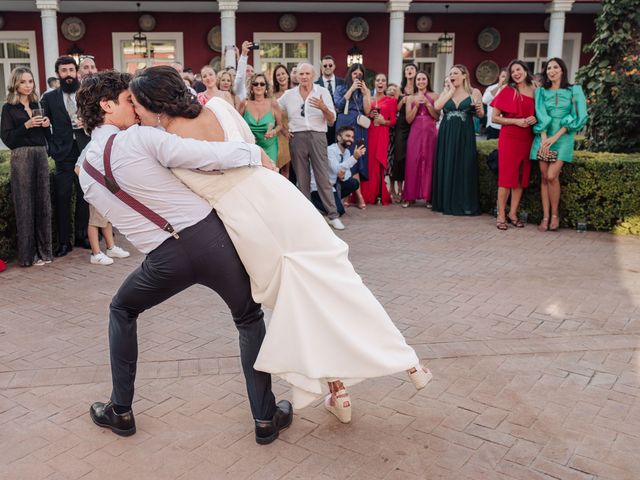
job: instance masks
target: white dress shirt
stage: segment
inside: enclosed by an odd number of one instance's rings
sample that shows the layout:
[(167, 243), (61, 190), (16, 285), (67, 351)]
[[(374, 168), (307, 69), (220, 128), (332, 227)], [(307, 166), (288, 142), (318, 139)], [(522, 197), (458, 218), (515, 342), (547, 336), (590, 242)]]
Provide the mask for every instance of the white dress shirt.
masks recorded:
[[(335, 110), (331, 96), (326, 88), (314, 83), (313, 89), (304, 101), (301, 95), (299, 86), (285, 91), (284, 93), (278, 100), (279, 106), (287, 112), (289, 124), (289, 131), (293, 133), (304, 131), (327, 132), (327, 122), (321, 110), (310, 105), (309, 100), (314, 97), (321, 97), (326, 106), (333, 114), (335, 119)], [(306, 115), (302, 116), (302, 105), (305, 105), (304, 111)]]
[(491, 127), (498, 130), (502, 127), (500, 124), (493, 123), (492, 118), (493, 108), (491, 104), (496, 95), (492, 95), (490, 92), (498, 86), (498, 82), (486, 88), (482, 98), (483, 103), (487, 105), (486, 123), (486, 127)]
[(236, 74), (234, 82), (234, 92), (238, 99), (241, 100), (245, 100), (247, 95), (246, 90), (246, 72), (248, 61), (248, 56), (244, 55), (240, 55), (239, 60), (237, 65)]
[[(334, 187), (338, 180), (337, 175), (339, 171), (344, 171), (346, 175), (340, 180), (345, 181), (351, 177), (351, 168), (358, 162), (348, 149), (345, 149), (342, 153), (338, 144), (334, 143), (327, 148), (328, 158), (329, 162), (328, 167), (329, 180), (334, 192), (336, 187)], [(317, 186), (313, 172), (311, 168), (310, 185), (311, 191), (317, 191)]]
[[(168, 221), (177, 232), (195, 224), (206, 217), (213, 210), (208, 203), (190, 190), (173, 175), (169, 168), (179, 167), (205, 170), (224, 169), (250, 165), (261, 165), (261, 153), (259, 147), (242, 142), (207, 142), (179, 137), (151, 127), (133, 126), (122, 132), (114, 125), (104, 125), (92, 131), (92, 139), (86, 151), (86, 160), (101, 172), (104, 172), (103, 158), (104, 148), (109, 137), (115, 133), (119, 133), (113, 144), (111, 159), (112, 172), (117, 182), (123, 190)], [(134, 210), (93, 179), (85, 170), (81, 168), (79, 179), (87, 201), (112, 223), (140, 252), (149, 253), (166, 240), (171, 235)]]

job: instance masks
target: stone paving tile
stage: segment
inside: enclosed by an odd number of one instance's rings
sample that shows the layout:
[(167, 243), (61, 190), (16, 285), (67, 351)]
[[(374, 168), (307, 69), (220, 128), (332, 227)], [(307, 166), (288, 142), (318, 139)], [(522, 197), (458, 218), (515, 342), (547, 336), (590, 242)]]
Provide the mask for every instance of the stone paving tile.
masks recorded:
[[(296, 413), (293, 425), (272, 446), (256, 446), (238, 357), (237, 334), (223, 301), (202, 287), (193, 287), (141, 316), (139, 323), (139, 363), (135, 404), (138, 433), (125, 439), (94, 426), (86, 413), (91, 402), (107, 398), (110, 388), (107, 318), (109, 300), (123, 279), (143, 259), (139, 253), (105, 268), (88, 264), (86, 252), (76, 251), (44, 268), (20, 269), (12, 265), (0, 278), (0, 479), (100, 479), (124, 476), (137, 479), (319, 479), (586, 480), (638, 479), (640, 438), (640, 239), (563, 230), (554, 235), (538, 233), (534, 226), (498, 233), (491, 217), (448, 218), (419, 207), (404, 209), (393, 206), (348, 212), (342, 237), (350, 244), (350, 255), (355, 267), (436, 377), (426, 390), (416, 392), (403, 374), (363, 382), (351, 389), (354, 406), (353, 424), (343, 425), (325, 411), (320, 401)], [(274, 390), (279, 398), (289, 395), (287, 384), (275, 379)]]

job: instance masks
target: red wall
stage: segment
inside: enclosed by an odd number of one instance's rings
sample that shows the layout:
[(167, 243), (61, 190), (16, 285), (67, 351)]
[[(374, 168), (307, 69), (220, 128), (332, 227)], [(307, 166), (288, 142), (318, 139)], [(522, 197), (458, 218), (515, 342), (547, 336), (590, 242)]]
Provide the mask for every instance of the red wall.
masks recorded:
[[(465, 64), (472, 73), (481, 61), (491, 59), (503, 67), (517, 55), (519, 32), (542, 32), (546, 15), (484, 14), (429, 14), (433, 21), (432, 31), (440, 32), (445, 30), (456, 34), (454, 62)], [(219, 54), (210, 50), (206, 42), (207, 33), (215, 25), (220, 23), (219, 14), (191, 13), (153, 13), (157, 23), (154, 31), (182, 31), (184, 36), (184, 64), (197, 70)], [(94, 14), (58, 14), (58, 25), (68, 16), (77, 16), (83, 20), (86, 26), (86, 35), (76, 44), (88, 54), (94, 55), (99, 69), (112, 67), (112, 48), (111, 31), (137, 31), (138, 14), (128, 13)], [(308, 14), (296, 13), (298, 32), (322, 32), (322, 54), (331, 54), (336, 58), (337, 66), (336, 75), (343, 76), (346, 71), (346, 52), (354, 44), (346, 37), (345, 28), (348, 20), (357, 14), (350, 13), (320, 13)], [(387, 13), (361, 14), (368, 21), (370, 29), (369, 38), (357, 44), (363, 51), (366, 66), (372, 70), (386, 72), (388, 67), (388, 41), (389, 17)], [(238, 13), (236, 22), (237, 46), (245, 39), (252, 39), (254, 31), (277, 32), (280, 13)], [(38, 46), (38, 58), (41, 86), (45, 81), (45, 75), (40, 14), (7, 12), (3, 14), (5, 21), (5, 30), (35, 30)], [(568, 14), (565, 32), (582, 32), (582, 44), (588, 43), (595, 32), (592, 15), (574, 15)], [(479, 32), (489, 26), (497, 28), (501, 35), (501, 44), (495, 51), (486, 53), (478, 48), (476, 39)], [(418, 14), (406, 14), (405, 32), (418, 32), (415, 27)], [(59, 52), (64, 53), (73, 44), (59, 34)], [(589, 57), (583, 53), (581, 63), (587, 62)]]

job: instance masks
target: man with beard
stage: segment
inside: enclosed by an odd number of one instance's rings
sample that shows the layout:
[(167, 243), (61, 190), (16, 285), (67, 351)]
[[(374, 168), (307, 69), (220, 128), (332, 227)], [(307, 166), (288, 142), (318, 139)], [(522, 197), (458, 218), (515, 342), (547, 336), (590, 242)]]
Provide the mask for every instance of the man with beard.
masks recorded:
[(89, 212), (74, 169), (79, 154), (90, 141), (90, 137), (85, 134), (78, 119), (75, 95), (80, 85), (77, 75), (77, 64), (71, 56), (62, 56), (55, 61), (55, 70), (60, 80), (60, 88), (43, 95), (41, 103), (46, 116), (50, 118), (52, 129), (52, 137), (48, 150), (56, 165), (55, 180), (58, 244), (55, 257), (63, 257), (73, 249), (70, 241), (72, 196), (75, 189), (75, 245), (88, 249), (90, 245), (87, 236), (87, 229)]
[(94, 74), (98, 72), (93, 56), (86, 56), (81, 58), (78, 68), (78, 78), (81, 82), (87, 77)]

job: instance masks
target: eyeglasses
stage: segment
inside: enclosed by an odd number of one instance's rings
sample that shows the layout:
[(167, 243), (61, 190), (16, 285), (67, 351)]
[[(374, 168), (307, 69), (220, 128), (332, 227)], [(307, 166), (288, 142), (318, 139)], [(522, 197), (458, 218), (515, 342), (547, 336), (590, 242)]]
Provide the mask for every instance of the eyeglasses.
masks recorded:
[(264, 82), (253, 82), (252, 85), (254, 87), (265, 87), (266, 85), (266, 83)]
[(305, 103), (303, 103), (301, 107), (301, 116), (304, 117), (305, 117)]
[(323, 64), (322, 67), (325, 68), (330, 68), (334, 66), (333, 64)]

